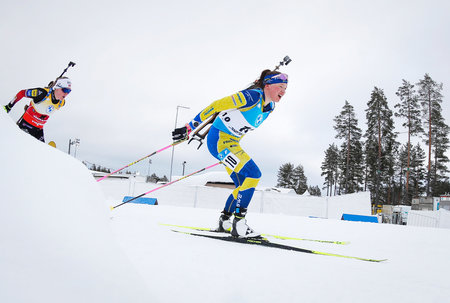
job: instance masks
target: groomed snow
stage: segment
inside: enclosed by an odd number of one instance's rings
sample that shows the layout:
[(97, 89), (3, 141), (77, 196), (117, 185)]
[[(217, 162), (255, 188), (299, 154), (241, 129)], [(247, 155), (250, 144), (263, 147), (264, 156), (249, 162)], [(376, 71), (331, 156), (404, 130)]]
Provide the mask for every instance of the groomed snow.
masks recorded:
[(2, 109), (0, 115), (1, 141), (4, 142), (0, 153), (2, 173), (0, 182), (2, 190), (0, 218), (0, 302), (151, 302), (153, 296), (144, 281), (118, 244), (112, 231), (107, 207), (103, 203), (104, 197), (94, 179), (82, 163), (64, 153), (38, 141), (20, 130)]
[[(108, 206), (120, 204), (122, 196), (130, 194), (129, 182), (121, 185), (127, 189), (119, 196), (117, 183), (96, 182), (87, 169), (77, 160), (58, 150), (45, 145), (20, 130), (3, 111), (0, 115), (0, 138), (4, 144), (0, 150), (2, 192), (0, 218), (0, 302), (245, 302), (449, 302), (450, 290), (447, 282), (450, 269), (450, 230), (369, 223), (350, 222), (273, 213), (262, 213), (254, 208), (248, 215), (248, 222), (254, 229), (264, 233), (305, 238), (350, 241), (349, 246), (290, 240), (282, 243), (325, 252), (372, 258), (388, 258), (383, 264), (216, 241), (172, 232), (170, 228), (159, 223), (208, 227), (215, 225), (220, 209), (176, 204), (190, 185), (179, 184), (162, 189), (166, 193), (157, 206), (127, 204), (111, 211)], [(224, 189), (207, 189), (211, 202), (222, 198)]]

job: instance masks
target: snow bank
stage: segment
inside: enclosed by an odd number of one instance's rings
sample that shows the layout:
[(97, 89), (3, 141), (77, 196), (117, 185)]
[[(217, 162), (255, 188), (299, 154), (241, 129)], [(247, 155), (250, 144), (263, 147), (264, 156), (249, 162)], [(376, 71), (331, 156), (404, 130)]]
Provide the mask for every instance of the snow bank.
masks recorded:
[(150, 302), (151, 300), (146, 286), (116, 241), (110, 226), (109, 209), (105, 208), (104, 198), (96, 183), (86, 167), (77, 160), (60, 151), (40, 142), (19, 129), (2, 109), (0, 116), (0, 140), (4, 142), (0, 152), (2, 173), (0, 177), (1, 190), (0, 233), (0, 302)]

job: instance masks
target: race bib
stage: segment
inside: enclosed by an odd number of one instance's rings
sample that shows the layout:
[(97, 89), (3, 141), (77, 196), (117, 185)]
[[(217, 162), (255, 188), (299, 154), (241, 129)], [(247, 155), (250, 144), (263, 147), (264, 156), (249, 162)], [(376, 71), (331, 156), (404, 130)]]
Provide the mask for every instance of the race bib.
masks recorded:
[(218, 156), (219, 160), (229, 168), (232, 170), (234, 170), (236, 166), (240, 163), (240, 159), (235, 155), (232, 153), (227, 149), (226, 149), (219, 153)]
[(239, 110), (231, 110), (229, 111), (225, 111), (220, 114), (219, 117), (225, 127), (234, 135), (238, 137), (240, 137), (247, 133), (249, 130), (253, 130), (254, 128), (246, 119), (243, 115)]

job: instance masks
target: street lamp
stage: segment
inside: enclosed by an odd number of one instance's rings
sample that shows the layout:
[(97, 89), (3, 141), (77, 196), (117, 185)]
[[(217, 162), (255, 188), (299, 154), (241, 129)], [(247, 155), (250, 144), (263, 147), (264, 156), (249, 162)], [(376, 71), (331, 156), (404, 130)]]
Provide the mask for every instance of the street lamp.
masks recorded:
[(147, 182), (150, 182), (150, 165), (152, 164), (152, 160), (150, 158), (149, 161), (148, 171), (147, 178)]
[(183, 167), (182, 176), (184, 176), (185, 170), (185, 166), (187, 162), (185, 161), (183, 161), (182, 165)]
[[(169, 182), (173, 181), (172, 180), (172, 174), (173, 164), (174, 150), (174, 146), (172, 146), (171, 164), (170, 165), (170, 175)], [(178, 112), (179, 108), (190, 109), (189, 107), (182, 106), (178, 105), (176, 109), (175, 127), (173, 128), (176, 129), (177, 127)]]

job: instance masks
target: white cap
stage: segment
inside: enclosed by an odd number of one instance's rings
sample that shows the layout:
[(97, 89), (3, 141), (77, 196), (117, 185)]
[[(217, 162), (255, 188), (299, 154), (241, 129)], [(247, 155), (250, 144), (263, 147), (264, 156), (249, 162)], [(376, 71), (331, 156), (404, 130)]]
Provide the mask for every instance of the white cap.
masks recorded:
[(66, 78), (62, 78), (58, 79), (54, 86), (54, 89), (63, 88), (67, 88), (71, 89), (71, 83), (70, 79)]

